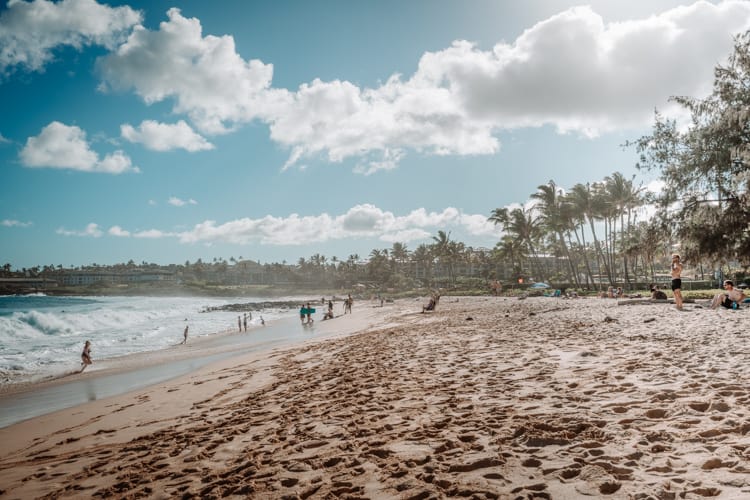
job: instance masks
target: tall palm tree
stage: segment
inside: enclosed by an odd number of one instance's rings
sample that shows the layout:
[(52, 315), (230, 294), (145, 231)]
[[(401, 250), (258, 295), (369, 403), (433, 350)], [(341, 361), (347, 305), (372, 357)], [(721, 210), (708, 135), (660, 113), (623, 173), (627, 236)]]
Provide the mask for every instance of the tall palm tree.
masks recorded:
[(439, 230), (437, 236), (433, 236), (432, 238), (434, 242), (432, 246), (434, 253), (438, 258), (443, 268), (447, 263), (449, 279), (451, 279), (453, 274), (452, 263), (452, 253), (450, 236), (450, 232), (446, 233), (444, 230)]
[[(610, 262), (611, 268), (616, 269), (614, 260), (618, 253), (622, 256), (624, 278), (629, 287), (630, 282), (627, 256), (625, 254), (626, 242), (631, 236), (631, 226), (633, 222), (633, 215), (634, 209), (643, 203), (641, 195), (642, 187), (634, 185), (634, 176), (630, 179), (625, 178), (621, 172), (615, 172), (611, 176), (607, 176), (604, 183), (606, 195), (610, 208), (609, 212), (613, 223), (611, 238), (612, 242)], [(619, 240), (617, 246), (618, 235), (616, 228), (618, 216), (620, 221)]]
[(567, 245), (565, 235), (569, 230), (572, 224), (569, 212), (564, 205), (564, 199), (562, 191), (558, 189), (554, 181), (550, 180), (547, 184), (537, 186), (537, 192), (530, 197), (538, 202), (535, 208), (539, 211), (542, 227), (551, 233), (557, 236), (557, 241), (568, 263), (571, 278), (575, 281), (577, 287), (580, 287), (579, 279)]
[[(599, 280), (597, 280), (598, 286), (601, 287), (601, 279), (602, 261), (604, 261), (604, 267), (611, 284), (613, 282), (612, 277), (606, 262), (600, 241), (597, 236), (595, 227), (595, 223), (602, 215), (604, 205), (597, 189), (589, 184), (582, 184), (580, 183), (573, 186), (570, 191), (568, 197), (573, 206), (573, 210), (577, 213), (581, 224), (583, 238), (583, 225), (584, 221), (588, 221), (590, 231), (594, 240), (595, 257), (596, 257)], [(584, 238), (584, 248), (586, 246)]]

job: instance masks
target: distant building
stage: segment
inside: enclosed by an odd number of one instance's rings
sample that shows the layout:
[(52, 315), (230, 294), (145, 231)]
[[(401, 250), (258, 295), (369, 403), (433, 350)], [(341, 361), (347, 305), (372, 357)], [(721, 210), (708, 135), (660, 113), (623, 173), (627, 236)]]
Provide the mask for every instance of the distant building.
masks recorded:
[(145, 271), (137, 269), (125, 272), (95, 271), (65, 271), (62, 277), (62, 283), (67, 286), (84, 286), (97, 283), (120, 284), (171, 281), (175, 281), (175, 277), (174, 273), (167, 271), (153, 270)]

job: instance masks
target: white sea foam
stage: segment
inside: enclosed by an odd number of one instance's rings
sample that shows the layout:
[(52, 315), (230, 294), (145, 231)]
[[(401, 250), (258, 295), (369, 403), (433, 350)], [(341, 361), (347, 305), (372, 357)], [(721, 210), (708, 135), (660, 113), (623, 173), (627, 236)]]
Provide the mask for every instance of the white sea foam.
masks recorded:
[[(78, 368), (83, 345), (86, 340), (92, 341), (92, 353), (95, 360), (161, 349), (182, 341), (185, 325), (189, 325), (191, 337), (209, 335), (224, 331), (237, 329), (237, 312), (215, 311), (203, 314), (199, 311), (209, 307), (218, 307), (231, 303), (262, 302), (262, 298), (223, 299), (207, 298), (100, 297), (62, 297), (27, 296), (23, 297), (0, 297), (0, 382), (27, 380), (61, 373)], [(267, 322), (289, 314), (286, 309), (270, 309), (262, 312)], [(255, 310), (248, 326), (260, 324), (259, 311)]]

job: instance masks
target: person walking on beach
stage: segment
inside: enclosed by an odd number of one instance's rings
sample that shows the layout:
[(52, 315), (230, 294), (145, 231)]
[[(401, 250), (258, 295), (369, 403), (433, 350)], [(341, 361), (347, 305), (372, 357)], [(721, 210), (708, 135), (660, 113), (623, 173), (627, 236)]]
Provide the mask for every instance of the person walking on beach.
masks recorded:
[(344, 304), (344, 314), (348, 313), (352, 313), (352, 308), (353, 300), (351, 294), (349, 294), (347, 299), (345, 299)]
[(247, 332), (247, 313), (244, 313), (243, 318), (244, 333), (245, 332)]
[(683, 310), (683, 298), (681, 292), (681, 274), (683, 267), (678, 254), (674, 254), (672, 257), (671, 274), (672, 279), (671, 284), (671, 288), (673, 292), (677, 311), (678, 310)]
[(242, 331), (242, 321), (240, 316), (238, 316), (238, 329), (241, 334)]
[(188, 333), (189, 327), (187, 324), (186, 326), (183, 333), (184, 337), (183, 342), (180, 344), (186, 344), (188, 337)]
[(304, 324), (307, 311), (307, 309), (304, 304), (300, 307), (300, 312), (299, 310), (300, 315), (300, 319), (302, 324)]
[(82, 365), (81, 369), (79, 373), (83, 372), (86, 367), (92, 363), (91, 356), (91, 352), (90, 348), (91, 344), (88, 339), (85, 343), (81, 356), (82, 361)]

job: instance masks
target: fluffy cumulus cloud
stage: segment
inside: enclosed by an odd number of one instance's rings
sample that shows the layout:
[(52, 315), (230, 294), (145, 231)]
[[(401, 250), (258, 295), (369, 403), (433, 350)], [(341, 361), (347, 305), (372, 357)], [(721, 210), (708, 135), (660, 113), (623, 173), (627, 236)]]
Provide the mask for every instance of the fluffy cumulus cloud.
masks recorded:
[(449, 49), (424, 56), (415, 77), (442, 83), (452, 89), (471, 117), (488, 119), (499, 127), (510, 128), (551, 124), (563, 132), (572, 131), (593, 135), (620, 128), (647, 125), (652, 119), (652, 108), (665, 106), (670, 95), (702, 95), (710, 90), (715, 64), (727, 56), (732, 46), (732, 35), (750, 28), (750, 3), (742, 1), (726, 1), (715, 5), (702, 0), (689, 6), (676, 8), (646, 19), (608, 24), (589, 7), (575, 7), (541, 22), (526, 31), (511, 44), (499, 43), (490, 51), (483, 51), (468, 42), (457, 42)]
[(129, 124), (121, 125), (121, 136), (130, 142), (143, 144), (148, 149), (156, 151), (169, 151), (177, 149), (183, 149), (190, 152), (214, 149), (214, 146), (203, 137), (195, 132), (183, 119), (174, 124), (167, 124), (145, 119), (137, 129)]
[(273, 66), (257, 60), (245, 60), (236, 52), (232, 36), (203, 35), (200, 20), (184, 17), (177, 8), (168, 10), (168, 18), (155, 32), (139, 26), (116, 51), (98, 61), (104, 87), (132, 89), (148, 103), (173, 99), (175, 112), (186, 114), (201, 132), (212, 134), (226, 132), (248, 121), (259, 120), (269, 125), (271, 138), (291, 151), (285, 167), (297, 165), (307, 157), (322, 156), (333, 162), (356, 157), (356, 171), (365, 174), (395, 168), (408, 151), (437, 155), (494, 154), (501, 147), (496, 135), (499, 130), (552, 125), (562, 133), (571, 132), (591, 136), (623, 128), (648, 126), (655, 107), (667, 108), (670, 95), (702, 95), (710, 89), (715, 64), (727, 56), (732, 46), (732, 35), (750, 28), (750, 1), (726, 0), (717, 4), (701, 1), (642, 19), (607, 24), (591, 7), (574, 7), (532, 26), (514, 40), (483, 49), (468, 41), (456, 41), (449, 48), (423, 54), (414, 75), (393, 75), (376, 88), (363, 88), (345, 80), (323, 81), (316, 79), (293, 90), (272, 88)]
[[(218, 243), (247, 244), (258, 243), (270, 245), (291, 246), (350, 238), (374, 238), (386, 242), (407, 242), (427, 239), (439, 229), (452, 228), (474, 236), (487, 236), (495, 240), (500, 234), (500, 229), (488, 222), (486, 216), (475, 214), (465, 214), (450, 206), (441, 212), (429, 212), (421, 207), (405, 215), (399, 216), (370, 204), (361, 204), (351, 208), (345, 213), (338, 215), (323, 214), (308, 216), (293, 214), (286, 217), (265, 216), (257, 219), (245, 218), (219, 223), (209, 220), (196, 224), (192, 229), (178, 232), (157, 230), (128, 231), (119, 226), (112, 226), (107, 233), (111, 236), (145, 238), (176, 238), (183, 243), (196, 243), (211, 244)], [(59, 234), (85, 236), (102, 236), (97, 224), (90, 224), (86, 231), (57, 230)]]
[(200, 129), (209, 133), (224, 133), (236, 123), (243, 123), (262, 115), (264, 108), (271, 104), (269, 89), (273, 70), (271, 66), (256, 60), (245, 61), (236, 51), (233, 36), (203, 36), (199, 20), (184, 18), (178, 9), (172, 8), (167, 13), (169, 20), (161, 23), (159, 31), (151, 31), (139, 26), (117, 50), (99, 60), (98, 68), (104, 80), (103, 90), (110, 88), (125, 90), (131, 89), (148, 104), (171, 98), (175, 100), (174, 112), (187, 114)]
[(45, 0), (36, 0), (29, 2), (22, 0), (9, 0), (6, 8), (0, 15), (0, 75), (9, 71), (13, 68), (22, 67), (31, 71), (40, 71), (53, 57), (54, 49), (61, 46), (70, 46), (78, 49), (90, 45), (99, 45), (112, 49), (121, 41), (131, 28), (142, 21), (142, 14), (127, 6), (113, 8), (100, 4), (93, 0), (63, 0), (56, 2)]
[(138, 168), (133, 166), (129, 157), (119, 150), (109, 154), (102, 158), (96, 152), (92, 150), (86, 138), (86, 133), (80, 128), (76, 126), (70, 126), (54, 121), (42, 129), (40, 135), (28, 138), (26, 143), (20, 154), (21, 161), (26, 167), (39, 168), (55, 168), (114, 174), (118, 174), (126, 172), (139, 172)]
[(127, 237), (132, 236), (130, 232), (121, 228), (122, 227), (115, 225), (117, 226), (113, 226), (108, 230), (108, 234), (112, 236), (121, 237)]

